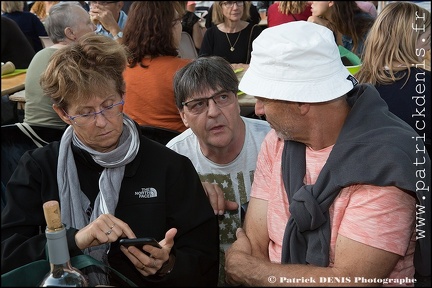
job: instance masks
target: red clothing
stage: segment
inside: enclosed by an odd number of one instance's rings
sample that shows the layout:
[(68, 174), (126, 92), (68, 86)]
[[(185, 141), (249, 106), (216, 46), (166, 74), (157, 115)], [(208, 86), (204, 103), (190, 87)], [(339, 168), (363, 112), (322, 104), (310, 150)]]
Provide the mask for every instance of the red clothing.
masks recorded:
[(192, 60), (184, 59), (171, 56), (161, 56), (151, 60), (146, 58), (142, 62), (149, 67), (147, 69), (137, 65), (133, 68), (127, 67), (124, 73), (124, 77), (126, 84), (126, 92), (125, 97), (124, 112), (139, 124), (160, 127), (181, 132), (186, 130), (175, 103), (173, 87), (173, 77), (176, 71), (184, 66)]
[(298, 14), (284, 14), (280, 12), (279, 12), (278, 8), (279, 4), (276, 2), (269, 6), (267, 14), (267, 17), (268, 27), (270, 27), (290, 22), (302, 20), (307, 21), (308, 19), (312, 14), (311, 10), (311, 6), (308, 4), (306, 8), (302, 13)]

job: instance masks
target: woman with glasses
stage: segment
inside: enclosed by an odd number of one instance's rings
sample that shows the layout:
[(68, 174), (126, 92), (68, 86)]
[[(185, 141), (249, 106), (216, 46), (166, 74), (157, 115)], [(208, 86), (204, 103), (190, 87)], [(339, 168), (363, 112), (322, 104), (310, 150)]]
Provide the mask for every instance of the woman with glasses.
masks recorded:
[[(106, 36), (92, 34), (55, 52), (45, 72), (41, 77), (41, 85), (45, 94), (52, 99), (54, 109), (68, 126), (60, 140), (24, 154), (6, 188), (7, 203), (2, 212), (1, 223), (1, 241), (2, 274), (20, 266), (46, 257), (44, 229), (46, 225), (42, 205), (49, 200), (59, 200), (62, 220), (67, 228), (68, 246), (71, 257), (82, 253), (90, 255), (117, 270), (138, 286), (213, 286), (217, 284), (219, 243), (217, 221), (197, 173), (189, 159), (141, 135), (138, 124), (123, 113), (125, 85), (123, 74), (127, 61), (127, 54), (123, 46)], [(104, 273), (100, 270), (85, 268), (85, 272), (90, 279), (89, 286), (101, 285), (122, 286), (126, 284), (116, 276)], [(140, 248), (119, 246), (119, 238), (154, 237), (163, 248), (157, 248), (146, 245), (141, 249), (151, 254), (145, 254)]]
[(200, 57), (213, 55), (222, 57), (232, 64), (242, 63), (249, 65), (252, 48), (252, 41), (261, 33), (262, 28), (247, 22), (249, 18), (250, 1), (216, 1), (213, 5), (212, 20), (215, 25), (207, 29), (204, 36), (199, 55)]

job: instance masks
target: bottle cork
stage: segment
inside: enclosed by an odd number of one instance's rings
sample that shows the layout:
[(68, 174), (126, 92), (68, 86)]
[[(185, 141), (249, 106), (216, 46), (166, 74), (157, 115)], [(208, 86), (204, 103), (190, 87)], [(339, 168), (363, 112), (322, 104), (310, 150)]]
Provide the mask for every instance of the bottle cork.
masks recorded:
[(1, 75), (7, 74), (11, 73), (15, 71), (15, 65), (11, 62), (10, 61), (6, 62), (3, 66), (2, 64), (1, 71)]
[(62, 228), (63, 226), (62, 222), (61, 221), (61, 217), (59, 205), (58, 201), (52, 200), (44, 203), (43, 206), (44, 214), (47, 225), (47, 229), (50, 230), (54, 231)]

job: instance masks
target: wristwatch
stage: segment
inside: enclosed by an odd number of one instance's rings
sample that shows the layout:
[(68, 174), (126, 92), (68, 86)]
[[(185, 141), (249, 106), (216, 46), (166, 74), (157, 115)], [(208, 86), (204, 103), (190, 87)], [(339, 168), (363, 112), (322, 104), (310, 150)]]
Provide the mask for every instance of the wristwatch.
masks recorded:
[(123, 37), (123, 32), (121, 31), (119, 32), (115, 35), (113, 37), (114, 40), (116, 40)]

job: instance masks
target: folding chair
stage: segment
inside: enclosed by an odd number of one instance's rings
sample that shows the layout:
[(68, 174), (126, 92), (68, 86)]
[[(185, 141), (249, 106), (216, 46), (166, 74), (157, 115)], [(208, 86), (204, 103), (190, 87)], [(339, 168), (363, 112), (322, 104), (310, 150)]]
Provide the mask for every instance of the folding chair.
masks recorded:
[(197, 59), (198, 55), (194, 42), (192, 38), (188, 33), (183, 31), (181, 35), (181, 40), (179, 49), (179, 53), (181, 58), (193, 59)]

